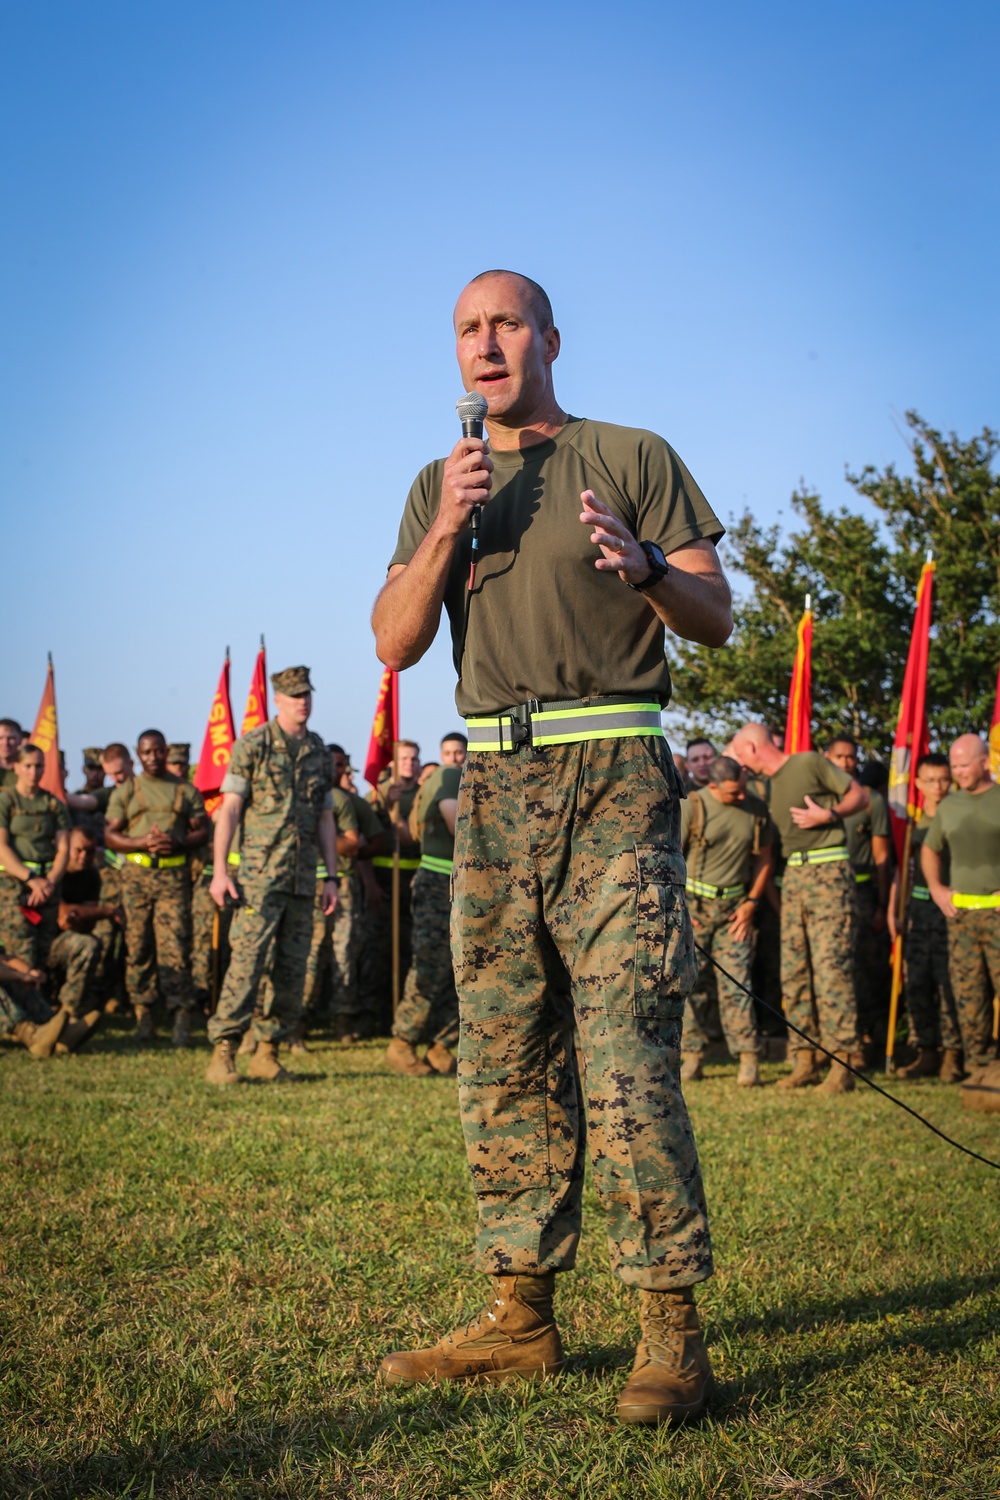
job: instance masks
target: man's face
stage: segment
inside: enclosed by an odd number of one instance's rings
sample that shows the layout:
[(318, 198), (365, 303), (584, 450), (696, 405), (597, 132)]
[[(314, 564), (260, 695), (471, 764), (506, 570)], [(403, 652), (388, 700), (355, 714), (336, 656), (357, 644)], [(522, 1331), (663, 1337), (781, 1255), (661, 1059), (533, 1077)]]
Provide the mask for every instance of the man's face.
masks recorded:
[(742, 797), (743, 787), (741, 781), (737, 780), (729, 780), (716, 784), (711, 784), (710, 789), (718, 802), (724, 805), (732, 805), (738, 803)]
[(513, 424), (531, 419), (548, 398), (549, 368), (559, 353), (559, 336), (556, 329), (539, 330), (531, 289), (514, 276), (491, 276), (470, 285), (462, 292), (455, 309), (456, 351), (465, 390), (480, 392), (488, 403), (488, 415)]
[(916, 777), (916, 787), (925, 798), (929, 798), (938, 803), (949, 793), (951, 784), (951, 774), (949, 768), (926, 765), (922, 767)]
[(13, 763), (15, 754), (21, 742), (21, 736), (11, 727), (5, 725), (0, 727), (0, 762), (5, 768), (9, 768)]
[(708, 768), (716, 757), (716, 752), (710, 744), (700, 743), (693, 746), (687, 753), (687, 760), (689, 775), (697, 787), (704, 787), (708, 782)]
[(398, 751), (398, 773), (401, 780), (411, 780), (417, 776), (419, 769), (419, 755), (411, 746), (401, 746)]
[(312, 704), (312, 692), (292, 696), (284, 693), (275, 692), (274, 696), (277, 713), (289, 722), (298, 726), (305, 726), (311, 714)]
[(131, 758), (126, 759), (116, 758), (103, 763), (104, 773), (113, 785), (120, 785), (134, 774), (134, 766)]
[(332, 767), (334, 782), (338, 785), (342, 785), (342, 780), (349, 768), (349, 758), (344, 752), (332, 752)]
[(27, 789), (29, 795), (34, 793), (40, 785), (44, 771), (44, 758), (39, 752), (32, 752), (23, 759), (17, 762), (15, 769), (17, 783)]
[(67, 870), (72, 873), (77, 873), (92, 866), (95, 850), (94, 842), (82, 829), (74, 829), (71, 833), (67, 866)]
[(186, 759), (181, 761), (167, 761), (166, 766), (168, 773), (183, 781), (188, 780), (189, 767), (189, 763)]
[(166, 770), (166, 743), (159, 735), (150, 735), (141, 737), (137, 747), (138, 757), (145, 773), (156, 778), (162, 778)]
[(105, 778), (103, 769), (99, 766), (84, 765), (85, 786), (87, 791), (94, 791), (103, 787)]
[(825, 753), (827, 760), (851, 776), (855, 776), (857, 771), (857, 753), (853, 745), (844, 741), (835, 741)]
[(441, 766), (461, 767), (465, 762), (467, 754), (467, 746), (458, 740), (446, 740), (441, 743)]
[(961, 790), (975, 790), (984, 780), (988, 780), (988, 756), (974, 742), (967, 744), (960, 741), (950, 749), (949, 758), (952, 778)]

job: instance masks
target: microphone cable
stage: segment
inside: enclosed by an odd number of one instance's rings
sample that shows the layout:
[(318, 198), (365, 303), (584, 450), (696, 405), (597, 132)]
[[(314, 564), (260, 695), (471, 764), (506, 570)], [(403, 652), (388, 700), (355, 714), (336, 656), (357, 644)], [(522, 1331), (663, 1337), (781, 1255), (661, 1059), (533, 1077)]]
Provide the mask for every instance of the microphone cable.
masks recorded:
[(694, 947), (705, 958), (728, 980), (739, 988), (756, 1003), (781, 1020), (807, 1043), (809, 1047), (821, 1052), (831, 1060), (918, 1121), (922, 1125), (955, 1149), (990, 1168), (1000, 1171), (1000, 1162), (989, 1159), (950, 1137), (917, 1111), (881, 1087), (859, 1070), (845, 1063), (790, 1022), (782, 1012), (761, 998), (727, 971), (715, 957), (695, 940)]

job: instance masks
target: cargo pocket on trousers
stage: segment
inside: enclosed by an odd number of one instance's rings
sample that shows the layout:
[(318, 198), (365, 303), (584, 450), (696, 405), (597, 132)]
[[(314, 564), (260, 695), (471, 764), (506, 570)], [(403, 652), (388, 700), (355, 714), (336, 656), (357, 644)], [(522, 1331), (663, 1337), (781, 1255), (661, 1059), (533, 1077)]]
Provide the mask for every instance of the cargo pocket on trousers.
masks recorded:
[(655, 845), (636, 845), (635, 852), (638, 878), (636, 940), (633, 993), (633, 1010), (635, 1015), (668, 1020), (680, 1015), (685, 998), (696, 980), (697, 966), (692, 930), (684, 895), (685, 863), (681, 854)]

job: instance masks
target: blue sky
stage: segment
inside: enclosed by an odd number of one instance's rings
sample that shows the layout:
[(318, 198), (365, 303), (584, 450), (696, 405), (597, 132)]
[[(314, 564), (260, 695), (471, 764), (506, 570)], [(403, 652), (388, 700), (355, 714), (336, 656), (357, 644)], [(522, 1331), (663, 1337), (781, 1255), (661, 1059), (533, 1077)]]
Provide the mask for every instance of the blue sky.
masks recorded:
[[(260, 632), (266, 633), (271, 667), (308, 662), (317, 687), (314, 727), (363, 757), (380, 674), (367, 624), (412, 476), (456, 439), (452, 305), (464, 281), (490, 265), (521, 268), (548, 287), (563, 336), (556, 391), (569, 411), (658, 429), (676, 446), (723, 519), (745, 507), (773, 519), (800, 480), (848, 504), (844, 466), (907, 462), (897, 420), (907, 407), (960, 434), (997, 424), (998, 113), (995, 98), (1000, 12), (989, 4), (618, 4), (350, 8), (332, 3), (0, 3), (0, 458), (6, 603), (0, 710), (31, 722), (53, 650), (63, 739), (74, 778), (83, 744), (134, 738), (148, 723), (199, 745), (226, 644), (232, 646), (234, 707), (240, 717)], [(429, 748), (456, 720), (450, 659), (442, 639), (401, 681), (403, 728)]]

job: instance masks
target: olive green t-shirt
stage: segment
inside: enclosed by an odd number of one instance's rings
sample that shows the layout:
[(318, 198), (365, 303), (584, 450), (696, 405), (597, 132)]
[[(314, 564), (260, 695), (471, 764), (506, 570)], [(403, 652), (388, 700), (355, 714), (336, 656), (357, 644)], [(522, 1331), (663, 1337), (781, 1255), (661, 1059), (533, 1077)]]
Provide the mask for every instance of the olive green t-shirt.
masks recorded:
[[(911, 848), (911, 890), (916, 887), (926, 890), (926, 881), (921, 867), (920, 852), (928, 831), (934, 820), (926, 817), (921, 811), (912, 823)], [(942, 881), (946, 884), (950, 884), (950, 864), (948, 850), (946, 848), (939, 851)]]
[(845, 833), (841, 822), (810, 829), (799, 828), (791, 818), (791, 808), (804, 806), (807, 795), (824, 808), (832, 807), (841, 800), (853, 783), (851, 777), (816, 751), (791, 754), (787, 761), (770, 778), (770, 812), (780, 837), (784, 855), (840, 846), (845, 844)]
[(847, 816), (843, 820), (849, 859), (855, 873), (873, 875), (875, 870), (872, 842), (873, 836), (887, 838), (891, 836), (890, 817), (887, 802), (880, 792), (870, 790), (870, 806)]
[(142, 773), (113, 788), (106, 815), (108, 821), (123, 820), (122, 832), (127, 838), (140, 839), (151, 833), (154, 823), (164, 834), (179, 840), (189, 831), (192, 823), (199, 816), (205, 816), (204, 804), (200, 793), (189, 783), (172, 778), (158, 778)]
[[(349, 793), (336, 786), (331, 791), (334, 817), (338, 836), (350, 833), (359, 834), (359, 821), (355, 807)], [(354, 867), (355, 860), (353, 856), (342, 855), (338, 851), (337, 866), (337, 874), (338, 878), (350, 875)]]
[(12, 785), (0, 790), (0, 827), (7, 831), (9, 842), (21, 860), (36, 863), (50, 863), (55, 859), (56, 835), (59, 830), (69, 831), (72, 825), (68, 811), (64, 804), (48, 792), (42, 791), (31, 797), (22, 796)]
[[(682, 825), (682, 847), (687, 863), (687, 878), (721, 887), (748, 884), (751, 878), (752, 856), (771, 844), (773, 827), (766, 805), (752, 794), (745, 795), (741, 802), (728, 805), (719, 803), (708, 789), (692, 792), (681, 805)], [(705, 808), (705, 819), (699, 835), (693, 839), (694, 804), (697, 799)]]
[(448, 828), (440, 809), (440, 802), (457, 799), (461, 780), (461, 767), (445, 766), (438, 769), (420, 790), (417, 806), (417, 817), (422, 825), (421, 840), (422, 854), (442, 860), (452, 860), (454, 855), (454, 836)]
[[(471, 553), (471, 531), (462, 535), (453, 557), (445, 592), (458, 682), (455, 701), (462, 716), (484, 715), (533, 699), (552, 702), (626, 693), (642, 700), (668, 703), (672, 686), (664, 651), (664, 627), (647, 601), (614, 573), (596, 570), (599, 549), (589, 540), (591, 528), (580, 523), (580, 493), (588, 488), (622, 520), (639, 540), (657, 542), (666, 554), (698, 539), (718, 540), (725, 531), (683, 463), (664, 440), (651, 432), (571, 417), (553, 439), (518, 451), (493, 451), (492, 495), (482, 509), (478, 566), (463, 660), (459, 660)], [(409, 563), (438, 512), (444, 463), (440, 458), (423, 469), (410, 490), (390, 566)]]
[(928, 828), (924, 841), (926, 847), (939, 854), (946, 850), (950, 857), (950, 885), (953, 890), (967, 895), (987, 895), (1000, 891), (1000, 785), (994, 784), (981, 794), (955, 790), (944, 798)]

